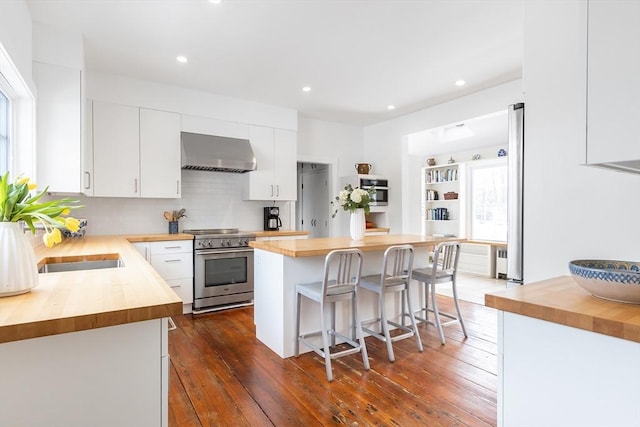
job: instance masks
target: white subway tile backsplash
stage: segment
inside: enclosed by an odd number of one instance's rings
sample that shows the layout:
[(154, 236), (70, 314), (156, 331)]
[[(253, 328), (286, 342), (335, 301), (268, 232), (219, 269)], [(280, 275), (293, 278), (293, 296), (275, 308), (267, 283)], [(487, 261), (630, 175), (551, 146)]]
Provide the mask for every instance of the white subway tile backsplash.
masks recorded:
[[(100, 235), (148, 233), (168, 233), (168, 225), (163, 216), (163, 212), (185, 208), (187, 217), (180, 220), (179, 230), (197, 228), (228, 228), (233, 227), (245, 230), (261, 230), (263, 226), (263, 207), (273, 205), (271, 201), (242, 201), (242, 187), (244, 178), (242, 174), (215, 172), (182, 170), (182, 199), (95, 198), (91, 197), (80, 197), (80, 202), (84, 207), (73, 212), (76, 217), (88, 219), (87, 235)], [(284, 229), (292, 228), (288, 223), (289, 213), (292, 208), (292, 202), (277, 202), (280, 208)]]

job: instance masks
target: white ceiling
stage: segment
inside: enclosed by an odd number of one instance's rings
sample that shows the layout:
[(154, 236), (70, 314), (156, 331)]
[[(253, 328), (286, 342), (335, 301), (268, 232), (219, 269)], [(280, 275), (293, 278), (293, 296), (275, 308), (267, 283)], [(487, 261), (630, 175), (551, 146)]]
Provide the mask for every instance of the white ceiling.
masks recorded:
[(422, 156), (426, 153), (431, 156), (465, 151), (480, 148), (507, 145), (508, 141), (508, 110), (504, 110), (426, 130), (408, 135), (409, 141), (409, 155)]
[[(84, 35), (86, 69), (208, 91), (213, 93), (295, 109), (303, 116), (358, 125), (367, 125), (402, 115), (521, 77), (523, 33), (522, 10), (524, 0), (341, 0), (225, 0), (217, 6), (205, 0), (27, 0), (33, 20)], [(188, 56), (188, 64), (178, 64), (175, 59), (178, 54)], [(463, 78), (467, 83), (462, 89), (453, 84)], [(307, 94), (300, 89), (306, 84), (313, 89)], [(396, 105), (396, 110), (387, 111), (388, 104)]]

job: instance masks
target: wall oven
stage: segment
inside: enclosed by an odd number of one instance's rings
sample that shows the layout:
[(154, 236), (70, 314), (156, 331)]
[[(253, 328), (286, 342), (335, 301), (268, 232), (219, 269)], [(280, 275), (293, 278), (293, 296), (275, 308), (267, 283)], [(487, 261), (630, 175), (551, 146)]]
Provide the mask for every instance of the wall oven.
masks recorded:
[(358, 175), (358, 186), (363, 189), (367, 189), (372, 188), (376, 190), (372, 197), (371, 206), (388, 206), (389, 197), (388, 180), (382, 177), (374, 175)]
[(194, 313), (251, 304), (253, 299), (254, 279), (253, 249), (248, 246), (249, 241), (255, 240), (255, 236), (248, 233), (241, 233), (236, 229), (212, 229), (208, 230), (184, 230), (184, 233), (194, 234), (194, 301), (193, 305)]

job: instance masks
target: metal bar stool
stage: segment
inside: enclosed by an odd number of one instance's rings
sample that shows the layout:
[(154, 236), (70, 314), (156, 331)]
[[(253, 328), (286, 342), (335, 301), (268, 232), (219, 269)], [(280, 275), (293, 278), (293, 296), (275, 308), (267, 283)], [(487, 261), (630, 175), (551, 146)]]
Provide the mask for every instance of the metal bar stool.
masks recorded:
[[(424, 283), (425, 305), (415, 313), (425, 313), (424, 318), (415, 314), (415, 318), (420, 321), (436, 326), (440, 337), (441, 343), (445, 345), (445, 340), (443, 331), (443, 327), (455, 323), (460, 323), (464, 336), (468, 337), (460, 310), (458, 300), (456, 283), (457, 269), (460, 251), (460, 244), (457, 242), (443, 242), (436, 246), (433, 257), (433, 265), (429, 267), (416, 269), (413, 270), (412, 278), (417, 281)], [(436, 284), (452, 282), (453, 297), (457, 316), (449, 313), (440, 312), (438, 308), (436, 296)], [(435, 323), (429, 320), (429, 312), (434, 313)], [(440, 316), (452, 319), (444, 323), (441, 322)], [(431, 294), (431, 307), (429, 304), (429, 294)]]
[[(345, 250), (335, 250), (326, 255), (323, 281), (296, 285), (296, 298), (295, 302), (296, 318), (296, 339), (294, 351), (295, 357), (299, 356), (299, 346), (301, 342), (312, 349), (325, 360), (326, 373), (328, 381), (333, 381), (331, 359), (355, 353), (361, 352), (364, 366), (367, 371), (370, 367), (367, 352), (357, 308), (358, 300), (357, 296), (362, 267), (362, 252), (357, 249), (349, 249)], [(300, 335), (300, 324), (301, 304), (303, 296), (320, 304), (321, 326), (320, 331)], [(351, 337), (349, 338), (335, 331), (335, 303), (340, 301), (351, 301)], [(335, 347), (336, 337), (341, 339), (351, 347), (331, 353), (331, 347)], [(322, 349), (316, 345), (307, 338), (322, 335)], [(325, 308), (330, 308), (330, 324), (327, 323)], [(358, 342), (354, 341), (357, 336)]]
[[(386, 343), (389, 359), (392, 363), (395, 359), (391, 342), (414, 336), (419, 352), (423, 351), (422, 343), (417, 328), (417, 324), (413, 314), (409, 289), (413, 264), (414, 250), (411, 245), (397, 245), (388, 247), (384, 253), (382, 269), (381, 274), (362, 277), (360, 284), (362, 288), (377, 294), (380, 317), (366, 323), (380, 322), (382, 334), (370, 329), (363, 327), (363, 330)], [(387, 318), (385, 307), (385, 294), (400, 292), (402, 299), (402, 312), (400, 316), (403, 324), (396, 323)], [(398, 335), (391, 337), (389, 329), (389, 324), (403, 331)], [(404, 316), (409, 316), (411, 323), (410, 327), (404, 325)], [(405, 302), (409, 311), (405, 313)]]

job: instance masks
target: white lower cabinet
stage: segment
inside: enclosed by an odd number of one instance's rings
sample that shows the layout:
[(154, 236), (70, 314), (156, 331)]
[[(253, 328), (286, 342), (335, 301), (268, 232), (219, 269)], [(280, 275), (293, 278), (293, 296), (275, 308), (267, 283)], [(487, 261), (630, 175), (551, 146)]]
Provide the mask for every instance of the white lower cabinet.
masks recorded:
[(133, 244), (136, 248), (183, 301), (183, 313), (191, 313), (193, 301), (193, 240), (181, 240), (179, 241), (137, 242)]
[(101, 427), (124, 426), (168, 426), (168, 339), (167, 318), (162, 318), (76, 332), (55, 335), (0, 344), (0, 425), (13, 427), (30, 426)]

